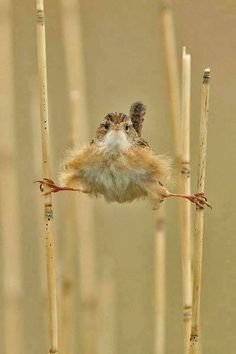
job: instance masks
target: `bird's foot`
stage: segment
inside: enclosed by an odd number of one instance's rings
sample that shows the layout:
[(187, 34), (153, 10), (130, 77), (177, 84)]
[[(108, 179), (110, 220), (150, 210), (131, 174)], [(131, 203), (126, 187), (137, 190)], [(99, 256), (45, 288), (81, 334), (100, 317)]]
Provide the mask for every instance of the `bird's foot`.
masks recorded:
[(48, 178), (43, 178), (42, 180), (38, 180), (34, 182), (40, 184), (40, 191), (43, 192), (44, 192), (44, 185), (48, 186), (50, 189), (50, 190), (44, 193), (43, 194), (43, 195), (47, 195), (51, 193), (56, 193), (60, 191), (82, 191), (79, 189), (67, 187), (63, 187), (58, 185), (52, 180)]
[(208, 208), (209, 206), (212, 210), (212, 206), (208, 203), (207, 198), (203, 195), (206, 193), (202, 192), (197, 193), (192, 195), (189, 195), (173, 193), (170, 193), (166, 196), (169, 197), (178, 197), (182, 198), (187, 199), (191, 202), (196, 204), (198, 207), (203, 208), (204, 208), (205, 204)]
[(204, 208), (205, 204), (208, 208), (209, 206), (212, 210), (212, 206), (208, 203), (207, 198), (203, 195), (206, 193), (202, 192), (198, 192), (200, 193), (196, 193), (192, 195), (187, 195), (186, 198), (187, 199), (191, 202), (195, 203), (198, 207), (203, 208)]

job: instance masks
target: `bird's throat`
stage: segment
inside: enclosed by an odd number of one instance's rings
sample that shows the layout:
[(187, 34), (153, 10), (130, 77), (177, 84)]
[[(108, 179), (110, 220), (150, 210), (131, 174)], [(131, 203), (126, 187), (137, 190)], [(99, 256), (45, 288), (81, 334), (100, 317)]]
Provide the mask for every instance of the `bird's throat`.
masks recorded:
[(113, 130), (107, 133), (100, 145), (103, 148), (108, 152), (110, 151), (112, 152), (121, 151), (125, 151), (129, 149), (131, 145), (125, 132)]

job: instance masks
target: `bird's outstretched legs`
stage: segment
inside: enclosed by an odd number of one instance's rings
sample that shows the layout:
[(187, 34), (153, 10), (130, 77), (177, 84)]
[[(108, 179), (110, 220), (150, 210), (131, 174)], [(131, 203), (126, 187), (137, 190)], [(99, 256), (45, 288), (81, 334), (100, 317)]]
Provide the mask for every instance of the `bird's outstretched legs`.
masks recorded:
[(189, 201), (194, 203), (198, 206), (202, 208), (206, 205), (207, 206), (211, 208), (213, 207), (208, 203), (207, 198), (203, 195), (205, 194), (204, 192), (198, 193), (191, 195), (180, 194), (176, 193), (172, 193), (168, 192), (166, 196), (165, 194), (165, 197), (176, 197), (183, 198), (189, 200)]
[(46, 185), (51, 189), (47, 192), (43, 193), (43, 194), (43, 195), (47, 195), (51, 193), (56, 193), (60, 191), (77, 191), (85, 193), (89, 193), (87, 191), (77, 188), (65, 187), (57, 185), (54, 181), (48, 178), (43, 178), (42, 180), (38, 180), (34, 182), (36, 183), (40, 183), (40, 190), (43, 192), (44, 192), (44, 185)]

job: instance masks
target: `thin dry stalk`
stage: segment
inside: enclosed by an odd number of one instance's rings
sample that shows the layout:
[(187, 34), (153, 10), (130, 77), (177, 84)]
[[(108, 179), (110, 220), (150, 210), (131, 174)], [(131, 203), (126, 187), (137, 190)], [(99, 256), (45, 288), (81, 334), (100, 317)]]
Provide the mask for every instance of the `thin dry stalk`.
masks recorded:
[(165, 263), (166, 263), (165, 257), (166, 253), (166, 247), (165, 232), (164, 228), (165, 224), (165, 211), (163, 206), (156, 213), (156, 221), (155, 244), (155, 306), (155, 354), (165, 354), (165, 300), (166, 296), (165, 287), (166, 267)]
[[(189, 348), (189, 341), (191, 329), (192, 305), (192, 287), (191, 264), (191, 222), (190, 203), (183, 200), (180, 201), (181, 221), (181, 248), (182, 270), (183, 294), (183, 310), (184, 332), (184, 353), (188, 354)], [(191, 55), (186, 54), (185, 47), (183, 48), (182, 67), (182, 100), (181, 123), (181, 144), (182, 142), (180, 160), (180, 192), (186, 194), (190, 194), (190, 90), (191, 68)]]
[[(38, 84), (37, 75), (35, 75), (30, 78), (29, 85), (29, 103), (30, 115), (32, 118), (31, 134), (32, 136), (32, 154), (34, 158), (33, 165), (33, 173), (35, 180), (41, 173), (41, 165), (42, 161), (41, 156), (41, 147), (38, 143), (41, 137), (40, 124), (40, 113), (38, 109), (39, 105), (39, 99)], [(42, 240), (38, 239), (38, 246), (41, 251), (39, 255), (40, 262), (38, 262), (42, 265), (40, 268), (40, 282), (39, 286), (41, 293), (42, 299), (42, 303), (46, 304), (47, 300), (47, 288), (45, 280), (44, 267), (43, 268), (44, 262), (44, 250), (41, 246), (41, 241)], [(36, 202), (37, 203), (36, 208), (37, 217), (40, 221), (41, 215), (41, 207), (42, 207), (40, 198), (38, 198)], [(40, 232), (43, 231), (42, 225), (39, 226)], [(46, 312), (45, 305), (44, 307)]]
[[(180, 100), (179, 77), (178, 63), (177, 59), (176, 40), (174, 27), (172, 10), (168, 0), (163, 0), (161, 3), (161, 18), (163, 29), (163, 36), (165, 51), (166, 65), (168, 80), (169, 102), (170, 100), (172, 131), (173, 139), (176, 163), (179, 164), (180, 146), (179, 142), (180, 109)], [(156, 214), (156, 233), (155, 238), (156, 246), (155, 244), (156, 280), (156, 298), (155, 305), (156, 303), (155, 344), (155, 354), (163, 354), (165, 351), (165, 268), (166, 270), (165, 261), (165, 257), (166, 247), (164, 227), (165, 221), (164, 215), (165, 213), (164, 209), (160, 209)]]
[[(173, 21), (172, 9), (169, 4), (168, 0), (163, 0), (161, 3), (161, 21), (162, 21), (166, 63), (168, 81), (169, 101), (170, 101), (172, 129), (173, 139), (176, 162), (178, 165), (179, 159), (179, 150), (180, 152), (179, 139), (180, 102), (179, 79), (179, 74), (177, 57), (175, 33)], [(166, 245), (164, 228), (165, 220), (165, 211), (162, 207), (156, 214), (155, 254), (155, 271), (156, 287), (155, 295), (156, 293), (155, 310), (156, 315), (155, 324), (155, 354), (164, 354), (165, 350), (165, 269), (166, 271), (165, 260)]]
[[(193, 276), (193, 311), (191, 332), (190, 341), (190, 354), (198, 354), (199, 352), (200, 319), (200, 303), (201, 285), (202, 263), (203, 232), (204, 208), (196, 207), (195, 224), (194, 253)], [(206, 163), (207, 141), (208, 114), (209, 108), (209, 100), (210, 78), (210, 69), (208, 68), (204, 70), (201, 103), (200, 133), (200, 151), (199, 160), (198, 183), (197, 192), (204, 192), (205, 186), (205, 173)]]
[(77, 224), (77, 210), (76, 195), (66, 196), (66, 220), (65, 227), (63, 235), (63, 252), (62, 269), (61, 296), (60, 303), (61, 301), (60, 326), (60, 336), (59, 341), (62, 354), (64, 352), (69, 354), (73, 352), (74, 348), (74, 338), (76, 331), (76, 322), (75, 317), (78, 312), (74, 310), (75, 298), (75, 289), (76, 271), (75, 262), (76, 264), (75, 255), (75, 249), (79, 247), (76, 245), (78, 237)]
[(163, 27), (164, 43), (166, 55), (166, 62), (168, 77), (169, 96), (170, 102), (171, 114), (172, 120), (173, 142), (174, 140), (175, 153), (178, 160), (179, 157), (179, 143), (180, 107), (181, 107), (180, 102), (179, 74), (177, 57), (176, 42), (172, 10), (169, 4), (169, 0), (163, 0), (161, 3), (161, 18)]
[[(0, 140), (0, 158), (1, 166), (0, 185), (1, 207), (1, 243), (2, 267), (1, 271), (2, 281), (3, 303), (2, 307), (3, 311), (3, 315), (1, 319), (3, 326), (3, 343), (1, 343), (1, 352), (18, 354), (22, 352), (23, 338), (23, 325), (22, 302), (23, 291), (22, 284), (22, 270), (21, 263), (22, 259), (21, 248), (22, 242), (20, 232), (19, 193), (18, 186), (16, 142), (15, 138), (14, 85), (14, 80), (12, 63), (13, 53), (13, 41), (12, 34), (13, 30), (11, 21), (12, 17), (12, 1), (3, 1), (1, 5), (0, 38), (0, 48), (1, 52), (0, 61), (0, 67), (4, 68), (1, 72), (1, 80), (2, 84), (1, 97), (1, 115), (2, 113), (1, 128), (3, 133)], [(4, 343), (4, 350), (2, 346)]]
[[(31, 130), (32, 140), (32, 156), (34, 157), (33, 164), (32, 172), (35, 180), (41, 175), (41, 147), (38, 143), (40, 139), (41, 134), (40, 127), (40, 113), (38, 108), (39, 106), (39, 99), (38, 84), (37, 75), (33, 75), (29, 81), (29, 102), (30, 116), (32, 120)], [(37, 312), (43, 314), (42, 318), (43, 332), (46, 326), (48, 313), (47, 308), (47, 290), (44, 259), (45, 256), (40, 237), (36, 237), (37, 246), (38, 252), (40, 270), (39, 277), (38, 286), (39, 292), (40, 306)], [(41, 220), (42, 214), (42, 205), (41, 198), (37, 198), (36, 203), (36, 207), (34, 212), (36, 219)], [(43, 232), (43, 226), (40, 222), (37, 232), (40, 236)]]
[[(65, 248), (63, 292), (63, 300), (65, 307), (63, 308), (61, 334), (62, 332), (62, 351), (70, 350), (71, 346), (71, 329), (75, 318), (71, 315), (76, 314), (79, 322), (83, 321), (83, 335), (78, 338), (83, 338), (83, 343), (78, 344), (84, 348), (84, 353), (90, 354), (95, 352), (96, 336), (96, 280), (95, 273), (94, 242), (92, 233), (93, 223), (93, 215), (91, 202), (86, 196), (71, 194), (67, 197), (68, 204), (66, 209), (68, 224), (73, 225), (73, 227), (68, 228), (64, 240)], [(61, 0), (62, 16), (62, 28), (68, 89), (70, 116), (70, 145), (75, 146), (77, 142), (87, 141), (88, 137), (88, 123), (86, 111), (85, 84), (82, 39), (79, 14), (79, 1), (75, 0)], [(81, 293), (83, 314), (73, 310), (72, 296), (76, 289), (72, 279), (76, 279), (76, 270), (73, 261), (73, 252), (77, 254), (76, 260), (78, 264), (80, 279), (79, 289)]]
[[(46, 51), (45, 28), (44, 5), (42, 0), (36, 0), (37, 33), (38, 57), (39, 86), (40, 88), (40, 109), (41, 125), (42, 147), (43, 176), (49, 179), (50, 173), (49, 137), (48, 105), (47, 81), (46, 60)], [(44, 196), (44, 218), (45, 229), (44, 233), (46, 250), (46, 258), (47, 280), (49, 309), (49, 349), (50, 353), (58, 353), (58, 344), (57, 321), (57, 305), (56, 286), (55, 269), (54, 246), (54, 242), (52, 232), (52, 219), (53, 215), (51, 194), (49, 194)], [(45, 192), (47, 192), (49, 188), (45, 187)]]
[(115, 300), (115, 293), (114, 270), (114, 266), (112, 260), (108, 258), (104, 262), (102, 272), (99, 283), (98, 311), (98, 347), (97, 354), (103, 354), (105, 353), (110, 354), (116, 354), (115, 337)]

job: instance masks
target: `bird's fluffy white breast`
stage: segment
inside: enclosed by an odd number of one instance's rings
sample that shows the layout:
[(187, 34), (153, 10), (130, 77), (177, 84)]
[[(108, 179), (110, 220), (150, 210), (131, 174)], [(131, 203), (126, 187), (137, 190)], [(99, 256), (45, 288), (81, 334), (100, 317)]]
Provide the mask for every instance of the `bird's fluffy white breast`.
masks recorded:
[(122, 152), (129, 149), (131, 145), (125, 132), (113, 130), (107, 133), (102, 142), (99, 142), (99, 147), (102, 149), (101, 154), (101, 159), (106, 163), (83, 166), (79, 173), (85, 178), (88, 185), (95, 194), (98, 193), (103, 195), (107, 201), (117, 201), (121, 202), (130, 201), (146, 193), (142, 190), (143, 178), (147, 175), (147, 171), (142, 168), (127, 168), (127, 162), (124, 161), (124, 156)]
[(143, 168), (135, 169), (127, 169), (122, 171), (118, 169), (113, 165), (100, 169), (93, 166), (88, 166), (83, 168), (83, 175), (86, 179), (87, 183), (91, 186), (91, 189), (96, 191), (104, 196), (107, 201), (114, 201), (114, 200), (122, 202), (132, 200), (140, 194), (145, 194), (144, 190), (141, 192), (143, 183), (143, 179), (147, 176), (147, 172)]

